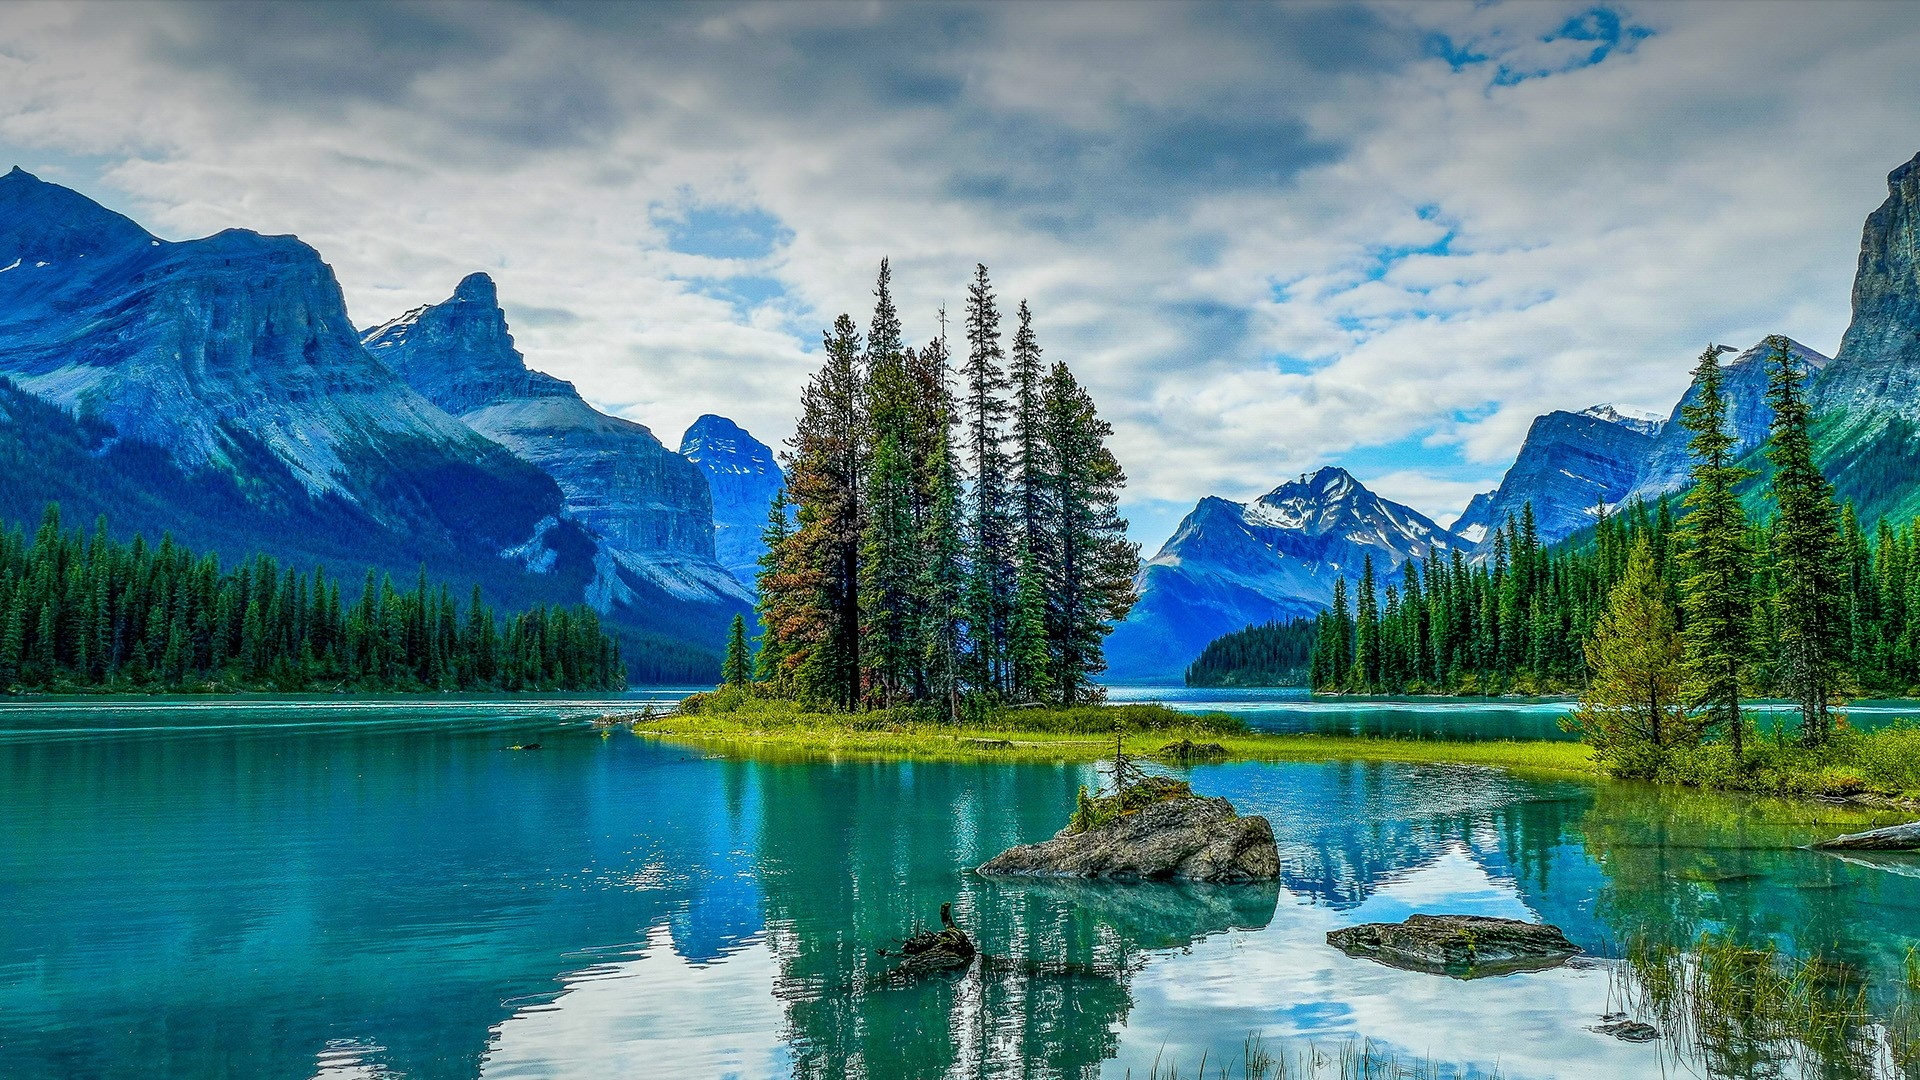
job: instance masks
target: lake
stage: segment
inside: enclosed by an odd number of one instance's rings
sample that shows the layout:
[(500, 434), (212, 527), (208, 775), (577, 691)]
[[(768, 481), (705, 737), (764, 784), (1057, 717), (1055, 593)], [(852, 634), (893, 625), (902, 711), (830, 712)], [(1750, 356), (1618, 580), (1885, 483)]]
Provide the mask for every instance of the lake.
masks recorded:
[[(968, 870), (1007, 846), (1051, 835), (1094, 770), (1085, 766), (841, 762), (720, 757), (590, 727), (592, 715), (676, 696), (665, 691), (615, 698), (12, 702), (0, 713), (0, 1076), (99, 1077), (1146, 1076), (1155, 1064), (1234, 1061), (1253, 1032), (1270, 1048), (1341, 1047), (1351, 1039), (1510, 1078), (1659, 1076), (1660, 1044), (1632, 1045), (1587, 1030), (1613, 1005), (1614, 978), (1605, 962), (1464, 983), (1350, 959), (1325, 944), (1328, 929), (1427, 910), (1552, 921), (1598, 958), (1642, 937), (1684, 944), (1710, 929), (1841, 960), (1885, 986), (1920, 932), (1920, 861), (1848, 862), (1795, 846), (1887, 818), (1858, 810), (1523, 777), (1485, 769), (1390, 765), (1225, 763), (1186, 771), (1194, 786), (1273, 820), (1284, 872), (1277, 887), (1098, 886), (985, 881)], [(988, 958), (968, 975), (896, 984), (882, 955), (949, 901)], [(1474, 733), (1449, 703), (1393, 705), (1410, 730)], [(1382, 703), (1357, 703), (1346, 723), (1368, 730)], [(1538, 723), (1526, 704), (1497, 725)]]
[[(1562, 698), (1523, 699), (1424, 697), (1315, 697), (1298, 688), (1192, 688), (1181, 686), (1121, 686), (1107, 688), (1113, 702), (1158, 702), (1185, 712), (1223, 711), (1242, 718), (1255, 728), (1267, 732), (1459, 740), (1537, 739), (1577, 740), (1579, 736), (1561, 729), (1560, 721), (1574, 710), (1574, 701)], [(1849, 703), (1844, 710), (1849, 723), (1863, 730), (1875, 730), (1901, 720), (1920, 718), (1920, 702), (1905, 700), (1864, 700)], [(1776, 723), (1790, 731), (1797, 729), (1798, 705), (1782, 701), (1749, 701), (1746, 706), (1761, 732), (1770, 732)]]

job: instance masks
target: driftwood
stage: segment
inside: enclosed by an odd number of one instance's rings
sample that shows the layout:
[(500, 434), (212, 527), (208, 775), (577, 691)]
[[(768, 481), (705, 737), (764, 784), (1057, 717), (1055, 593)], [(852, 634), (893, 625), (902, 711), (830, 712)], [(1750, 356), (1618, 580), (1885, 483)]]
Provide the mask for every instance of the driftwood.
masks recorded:
[(942, 903), (940, 916), (943, 929), (938, 931), (924, 930), (909, 937), (902, 945), (900, 951), (902, 959), (895, 969), (896, 974), (909, 976), (965, 968), (971, 964), (977, 952), (972, 940), (953, 923), (950, 903)]
[(1920, 850), (1920, 821), (1835, 837), (1812, 845), (1816, 850), (1904, 851)]

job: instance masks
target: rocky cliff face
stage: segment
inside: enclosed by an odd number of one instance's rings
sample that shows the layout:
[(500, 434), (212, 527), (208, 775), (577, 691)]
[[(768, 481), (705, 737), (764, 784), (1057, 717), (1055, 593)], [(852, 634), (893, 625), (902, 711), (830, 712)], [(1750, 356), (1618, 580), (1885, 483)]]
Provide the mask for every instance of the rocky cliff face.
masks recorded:
[(1203, 499), (1141, 573), (1141, 601), (1107, 641), (1111, 679), (1140, 680), (1178, 677), (1211, 639), (1255, 624), (1312, 614), (1328, 605), (1336, 578), (1357, 579), (1369, 554), (1382, 583), (1395, 577), (1409, 558), (1422, 558), (1432, 551), (1471, 546), (1416, 511), (1376, 496), (1341, 468), (1324, 468), (1245, 504), (1212, 497)]
[(1486, 508), (1486, 530), (1478, 542), (1481, 552), (1491, 551), (1493, 534), (1511, 518), (1518, 522), (1530, 502), (1533, 509), (1541, 542), (1553, 543), (1594, 522), (1596, 506), (1618, 504), (1633, 486), (1641, 464), (1656, 440), (1647, 421), (1623, 416), (1610, 406), (1597, 406), (1581, 412), (1555, 411), (1535, 419), (1517, 456)]
[(359, 347), (331, 270), (298, 239), (231, 230), (194, 242), (169, 243), (69, 189), (45, 183), (17, 168), (0, 179), (0, 372), (23, 390), (106, 426), (115, 438), (157, 447), (182, 471), (235, 478), (256, 504), (289, 512), (309, 502), (332, 506), (342, 529), (366, 530), (370, 524), (443, 546), (492, 550), (525, 542), (560, 503), (554, 484), (413, 392)]
[(528, 369), (511, 336), (493, 281), (483, 273), (466, 277), (446, 302), (416, 309), (361, 335), (365, 348), (427, 399), (456, 414), (465, 424), (551, 476), (563, 492), (566, 517), (584, 525), (601, 541), (587, 597), (601, 609), (641, 603), (649, 589), (659, 589), (680, 602), (724, 608), (728, 617), (750, 599), (738, 580), (715, 562), (712, 502), (705, 477), (696, 465), (665, 448), (645, 426), (597, 412), (580, 397), (571, 384)]
[(1920, 511), (1920, 487), (1912, 479), (1920, 474), (1920, 154), (1888, 175), (1889, 198), (1866, 219), (1852, 297), (1852, 319), (1834, 360), (1813, 386), (1816, 432), (1823, 467), (1843, 498), (1852, 498), (1867, 521), (1887, 513), (1903, 517)]
[(678, 451), (705, 473), (712, 496), (715, 552), (718, 561), (744, 583), (753, 587), (766, 546), (761, 539), (770, 506), (785, 481), (772, 450), (729, 419), (710, 414), (701, 416), (684, 433)]

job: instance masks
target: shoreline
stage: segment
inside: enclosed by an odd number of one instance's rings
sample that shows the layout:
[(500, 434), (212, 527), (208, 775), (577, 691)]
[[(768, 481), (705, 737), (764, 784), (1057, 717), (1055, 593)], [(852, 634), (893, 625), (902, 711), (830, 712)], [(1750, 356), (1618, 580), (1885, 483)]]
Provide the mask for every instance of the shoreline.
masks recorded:
[[(864, 729), (832, 714), (805, 714), (793, 723), (763, 723), (717, 715), (645, 715), (621, 713), (602, 718), (602, 727), (627, 727), (634, 736), (709, 749), (744, 749), (758, 756), (959, 762), (1000, 761), (1077, 764), (1110, 759), (1115, 743), (1111, 733), (1034, 730), (1003, 722), (961, 728), (933, 723), (891, 723)], [(1196, 722), (1122, 733), (1122, 748), (1130, 756), (1166, 762), (1161, 749), (1183, 739), (1220, 745), (1227, 753), (1223, 757), (1170, 761), (1181, 766), (1239, 761), (1306, 762), (1338, 761), (1481, 766), (1559, 777), (1605, 779), (1584, 743), (1555, 740), (1499, 740), (1463, 741), (1225, 731)]]

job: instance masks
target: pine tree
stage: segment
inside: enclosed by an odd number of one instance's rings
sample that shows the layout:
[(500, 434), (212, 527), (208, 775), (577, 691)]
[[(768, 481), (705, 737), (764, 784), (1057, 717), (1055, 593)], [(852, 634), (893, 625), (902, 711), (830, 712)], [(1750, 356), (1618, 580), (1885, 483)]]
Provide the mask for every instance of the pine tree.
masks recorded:
[(1009, 475), (1013, 465), (1001, 442), (1009, 405), (1000, 395), (1010, 386), (1002, 366), (1004, 354), (1000, 341), (1000, 316), (985, 266), (979, 263), (969, 288), (964, 322), (970, 351), (963, 369), (966, 443), (972, 465), (968, 546), (969, 577), (965, 607), (973, 682), (983, 690), (1004, 691), (1007, 687), (1007, 650), (1015, 580), (1014, 550), (1009, 508)]
[(1380, 630), (1375, 572), (1371, 553), (1367, 553), (1363, 561), (1363, 568), (1356, 596), (1356, 623), (1354, 639), (1355, 644), (1352, 670), (1347, 679), (1347, 690), (1357, 692), (1372, 692), (1380, 682), (1380, 659), (1379, 652)]
[(928, 698), (941, 706), (950, 722), (958, 722), (963, 670), (962, 626), (967, 582), (964, 567), (966, 547), (963, 535), (962, 487), (954, 445), (955, 407), (947, 379), (947, 354), (944, 310), (940, 319), (942, 334), (919, 352), (916, 383), (924, 409), (922, 416), (923, 440), (928, 450), (921, 465), (918, 483), (922, 506), (919, 539), (921, 558), (917, 592), (923, 667)]
[(912, 446), (916, 414), (899, 319), (890, 295), (890, 269), (883, 259), (875, 287), (876, 306), (867, 343), (865, 438), (868, 446), (864, 519), (860, 553), (861, 653), (865, 683), (885, 707), (910, 695), (918, 681), (919, 652), (914, 602), (918, 539), (914, 522), (915, 482)]
[(758, 560), (759, 570), (756, 581), (758, 592), (756, 611), (760, 626), (760, 645), (756, 655), (756, 677), (771, 686), (776, 694), (786, 694), (790, 688), (786, 660), (788, 652), (786, 635), (778, 629), (784, 612), (788, 585), (781, 577), (783, 556), (792, 533), (786, 490), (783, 486), (775, 495), (769, 507), (767, 521), (761, 535), (766, 550)]
[(745, 621), (742, 615), (736, 614), (731, 623), (722, 669), (723, 682), (730, 687), (745, 687), (750, 680), (752, 668), (751, 655), (747, 640)]
[(1772, 349), (1768, 396), (1775, 415), (1767, 455), (1774, 468), (1770, 487), (1779, 512), (1773, 531), (1772, 551), (1778, 583), (1773, 597), (1780, 659), (1780, 685), (1800, 703), (1802, 714), (1801, 738), (1809, 745), (1823, 745), (1833, 728), (1829, 706), (1842, 688), (1845, 633), (1843, 550), (1839, 516), (1831, 485), (1815, 465), (1809, 425), (1811, 411), (1804, 390), (1804, 378), (1784, 337), (1769, 338)]
[(788, 493), (797, 506), (798, 528), (783, 546), (780, 589), (784, 607), (778, 630), (789, 653), (795, 691), (803, 698), (854, 710), (861, 701), (859, 566), (861, 540), (864, 529), (863, 497), (865, 463), (861, 376), (861, 335), (849, 316), (841, 315), (825, 338), (826, 361), (803, 393), (802, 411), (786, 462)]
[(1646, 777), (1655, 775), (1668, 747), (1692, 742), (1696, 737), (1682, 698), (1685, 679), (1684, 650), (1665, 584), (1659, 577), (1650, 542), (1642, 536), (1630, 551), (1624, 577), (1610, 592), (1607, 606), (1585, 647), (1585, 656), (1593, 674), (1572, 721), (1615, 775)]
[(1699, 401), (1682, 409), (1682, 423), (1693, 434), (1688, 447), (1695, 460), (1690, 474), (1693, 486), (1684, 501), (1690, 512), (1682, 519), (1684, 576), (1681, 593), (1684, 611), (1688, 693), (1691, 703), (1702, 709), (1705, 722), (1726, 734), (1737, 762), (1742, 757), (1745, 723), (1740, 703), (1751, 660), (1750, 635), (1753, 563), (1748, 523), (1735, 488), (1753, 474), (1734, 463), (1735, 440), (1728, 431), (1719, 355), (1726, 347), (1708, 346), (1693, 373)]
[(1048, 583), (1058, 577), (1060, 552), (1050, 504), (1058, 470), (1046, 433), (1046, 373), (1027, 302), (1020, 302), (1009, 370), (1013, 399), (1014, 528), (1016, 532), (1015, 596), (1009, 631), (1008, 658), (1012, 693), (1023, 700), (1043, 700), (1053, 688), (1046, 616)]
[(1113, 623), (1125, 618), (1137, 599), (1133, 583), (1139, 567), (1139, 548), (1125, 538), (1126, 522), (1117, 515), (1118, 497), (1126, 479), (1123, 470), (1105, 443), (1112, 433), (1111, 425), (1099, 418), (1091, 400), (1064, 363), (1055, 363), (1048, 376), (1045, 396), (1046, 440), (1055, 459), (1050, 503), (1059, 563), (1049, 587), (1049, 634), (1053, 655), (1048, 674), (1058, 700), (1069, 706), (1087, 699), (1092, 677), (1105, 669), (1103, 642)]

